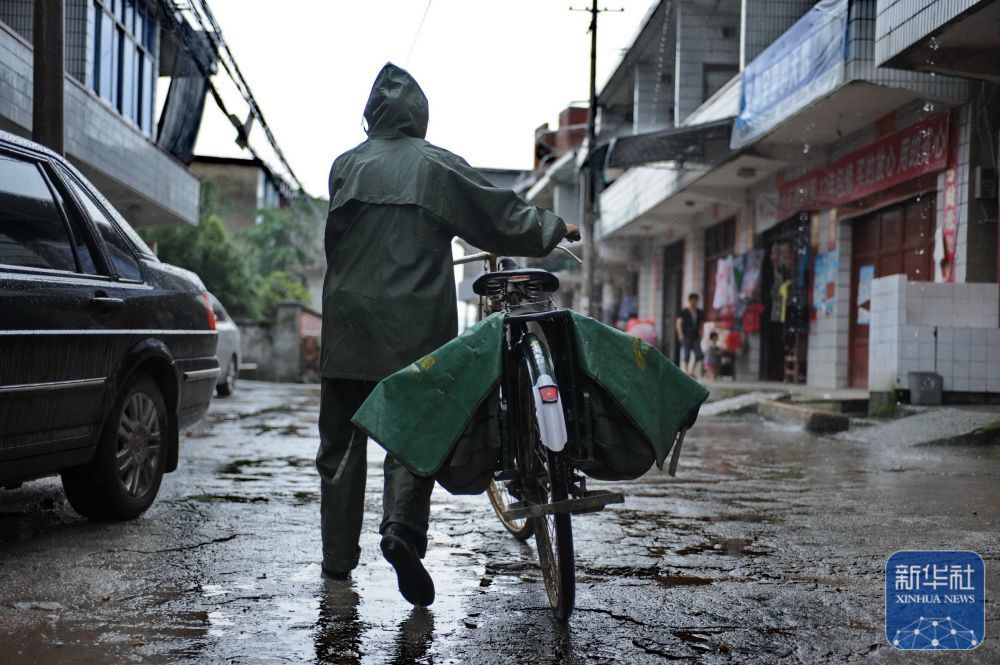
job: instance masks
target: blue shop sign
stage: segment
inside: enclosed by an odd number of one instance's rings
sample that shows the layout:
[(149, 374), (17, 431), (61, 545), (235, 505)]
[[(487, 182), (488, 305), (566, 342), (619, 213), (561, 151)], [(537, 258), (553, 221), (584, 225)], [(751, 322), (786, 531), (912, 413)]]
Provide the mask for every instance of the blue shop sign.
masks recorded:
[(730, 146), (735, 149), (749, 144), (813, 102), (835, 90), (843, 82), (848, 8), (848, 0), (821, 0), (745, 68), (742, 77), (740, 111), (735, 121)]

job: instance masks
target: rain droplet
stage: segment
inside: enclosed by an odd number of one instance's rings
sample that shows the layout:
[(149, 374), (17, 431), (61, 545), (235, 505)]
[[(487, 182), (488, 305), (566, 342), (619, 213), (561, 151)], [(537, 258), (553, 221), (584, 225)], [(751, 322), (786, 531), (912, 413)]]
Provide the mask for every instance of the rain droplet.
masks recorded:
[(932, 36), (929, 41), (928, 45), (931, 50), (937, 51), (940, 47), (940, 42), (936, 37)]
[(922, 107), (924, 112), (932, 112), (935, 108), (935, 106), (933, 102), (928, 101), (924, 103), (923, 107)]
[(803, 154), (808, 154), (810, 150), (810, 145), (807, 143), (803, 145), (803, 149), (802, 150)]

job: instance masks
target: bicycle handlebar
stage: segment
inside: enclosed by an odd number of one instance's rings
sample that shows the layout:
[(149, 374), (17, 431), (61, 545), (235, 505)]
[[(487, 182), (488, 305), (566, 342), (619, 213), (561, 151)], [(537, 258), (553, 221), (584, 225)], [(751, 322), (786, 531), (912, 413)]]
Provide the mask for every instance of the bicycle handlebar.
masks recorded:
[[(484, 261), (498, 258), (497, 255), (489, 252), (477, 252), (479, 253), (470, 254), (454, 260), (453, 263), (454, 266), (480, 261)], [(580, 264), (583, 264), (583, 260), (567, 248), (562, 246), (556, 246), (556, 249), (561, 250), (567, 254)]]

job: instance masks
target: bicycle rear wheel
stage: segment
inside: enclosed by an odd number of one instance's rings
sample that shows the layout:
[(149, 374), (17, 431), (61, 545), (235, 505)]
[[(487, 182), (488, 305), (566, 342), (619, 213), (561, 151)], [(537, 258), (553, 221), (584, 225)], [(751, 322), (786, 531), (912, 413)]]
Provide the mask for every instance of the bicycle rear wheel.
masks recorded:
[(528, 539), (533, 533), (532, 523), (528, 518), (514, 519), (508, 519), (504, 516), (509, 505), (517, 500), (510, 492), (509, 482), (500, 482), (492, 480), (486, 490), (491, 504), (503, 526), (518, 540), (523, 541)]
[[(557, 453), (546, 448), (541, 441), (535, 408), (532, 379), (525, 359), (519, 367), (518, 388), (518, 453), (522, 487), (526, 500), (539, 505), (565, 500), (569, 495), (569, 471), (561, 452)], [(570, 513), (547, 515), (528, 519), (532, 526), (542, 574), (550, 604), (558, 620), (567, 620), (572, 612), (575, 600), (575, 566), (571, 519)]]

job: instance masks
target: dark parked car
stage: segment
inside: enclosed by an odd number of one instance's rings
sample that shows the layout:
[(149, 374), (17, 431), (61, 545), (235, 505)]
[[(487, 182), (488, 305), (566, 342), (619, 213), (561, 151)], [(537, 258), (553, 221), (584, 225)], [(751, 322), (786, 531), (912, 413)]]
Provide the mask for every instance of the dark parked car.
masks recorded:
[(33, 143), (0, 131), (0, 486), (15, 486), (24, 480), (60, 473), (69, 502), (80, 514), (97, 519), (128, 519), (143, 513), (155, 499), (164, 473), (177, 468), (179, 432), (198, 421), (209, 406), (218, 375), (215, 323), (207, 292), (195, 274), (161, 262), (92, 185), (61, 157)]

